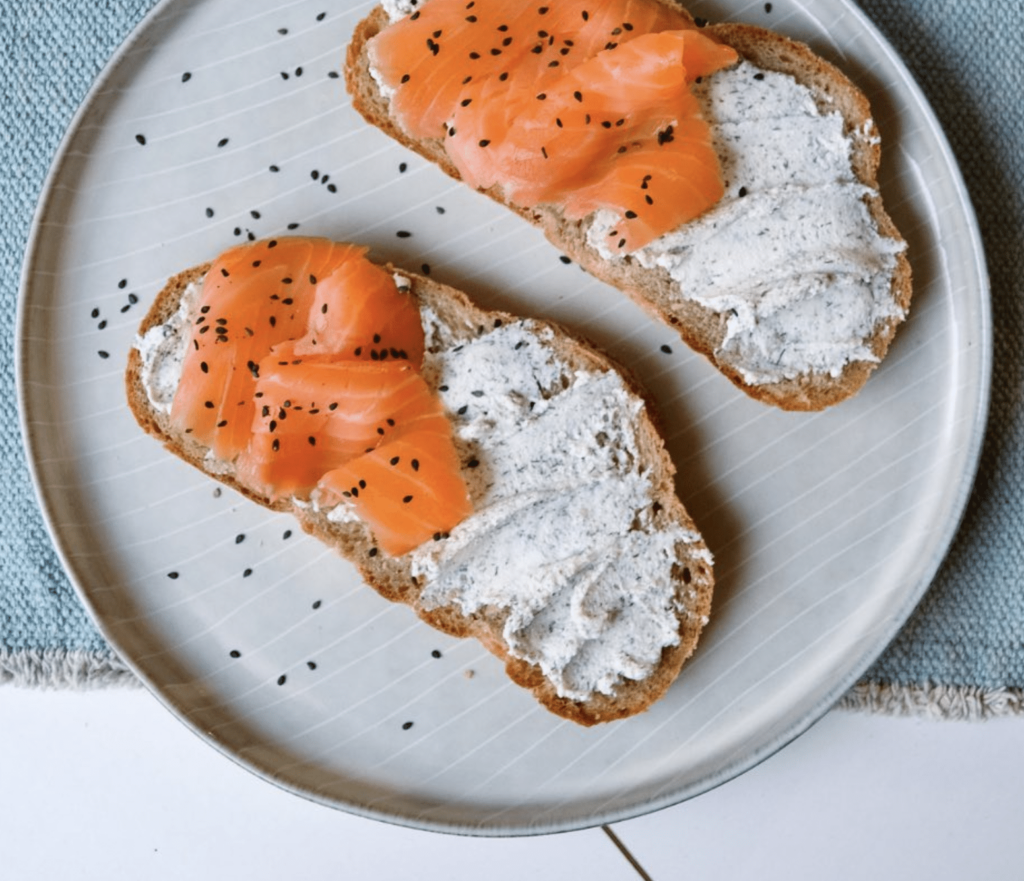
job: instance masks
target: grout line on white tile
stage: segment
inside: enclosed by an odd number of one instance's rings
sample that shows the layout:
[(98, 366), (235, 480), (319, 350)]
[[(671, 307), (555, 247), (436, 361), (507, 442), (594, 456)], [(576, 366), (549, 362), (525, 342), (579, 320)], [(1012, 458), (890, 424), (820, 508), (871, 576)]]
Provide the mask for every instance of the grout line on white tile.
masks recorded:
[(602, 825), (601, 828), (620, 852), (637, 872), (644, 881), (654, 881), (643, 868), (638, 861), (618, 837), (609, 825)]

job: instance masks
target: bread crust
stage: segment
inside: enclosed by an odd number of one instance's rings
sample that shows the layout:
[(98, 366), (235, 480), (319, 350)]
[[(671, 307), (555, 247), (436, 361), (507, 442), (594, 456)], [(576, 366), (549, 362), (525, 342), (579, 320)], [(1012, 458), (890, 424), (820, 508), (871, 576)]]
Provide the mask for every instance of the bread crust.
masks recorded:
[[(693, 651), (710, 612), (714, 582), (710, 558), (703, 540), (676, 544), (675, 600), (678, 611), (678, 644), (664, 648), (655, 672), (642, 681), (624, 680), (611, 695), (596, 693), (583, 702), (560, 697), (539, 667), (510, 655), (502, 636), (505, 615), (498, 609), (467, 616), (454, 606), (427, 609), (419, 602), (421, 587), (411, 571), (411, 556), (391, 557), (379, 551), (368, 527), (361, 522), (335, 523), (311, 507), (286, 500), (272, 501), (238, 481), (230, 470), (210, 460), (206, 447), (174, 430), (168, 417), (152, 407), (145, 387), (140, 352), (134, 347), (129, 354), (125, 377), (127, 401), (139, 425), (176, 456), (264, 507), (293, 514), (306, 532), (325, 543), (356, 566), (366, 582), (388, 600), (409, 605), (423, 621), (455, 637), (474, 637), (503, 661), (510, 679), (532, 692), (543, 705), (558, 715), (586, 726), (631, 716), (644, 710), (666, 692)], [(594, 346), (549, 322), (529, 321), (538, 334), (547, 329), (556, 335), (550, 345), (573, 370), (592, 372), (617, 371), (630, 390), (645, 402), (636, 424), (640, 458), (652, 476), (655, 523), (659, 528), (680, 527), (694, 534), (699, 532), (675, 492), (675, 468), (668, 453), (651, 402), (633, 375)], [(458, 340), (466, 341), (502, 323), (520, 320), (513, 314), (481, 310), (462, 292), (420, 275), (388, 265), (384, 268), (410, 279), (411, 293), (435, 313)], [(168, 322), (177, 311), (189, 283), (201, 281), (211, 264), (202, 264), (174, 275), (156, 298), (139, 327), (139, 335)]]
[[(816, 411), (837, 404), (858, 392), (886, 354), (902, 317), (893, 317), (878, 323), (868, 344), (876, 360), (849, 362), (837, 378), (821, 373), (810, 373), (772, 383), (748, 384), (737, 368), (718, 355), (726, 333), (726, 317), (692, 300), (677, 296), (678, 286), (663, 268), (646, 268), (628, 256), (620, 262), (607, 261), (586, 243), (587, 220), (570, 221), (555, 206), (545, 205), (529, 208), (513, 204), (497, 186), (480, 191), (542, 229), (548, 240), (595, 277), (619, 289), (651, 315), (674, 328), (689, 347), (703, 355), (735, 385), (751, 397), (785, 410)], [(877, 193), (881, 148), (877, 138), (868, 135), (874, 129), (869, 102), (859, 88), (840, 70), (816, 54), (809, 46), (764, 28), (743, 24), (705, 25), (702, 32), (735, 49), (740, 57), (765, 70), (789, 74), (811, 90), (820, 109), (842, 112), (845, 133), (853, 142), (852, 168), (859, 181)], [(379, 6), (357, 25), (346, 52), (345, 79), (354, 108), (371, 124), (430, 161), (456, 180), (462, 179), (445, 152), (443, 139), (411, 139), (390, 116), (388, 104), (371, 75), (366, 43), (389, 23), (386, 12)], [(905, 254), (905, 242), (884, 207), (880, 195), (864, 197), (881, 235), (904, 246), (895, 256), (896, 265), (891, 286), (891, 296), (904, 315), (909, 308), (912, 294), (911, 266)], [(691, 19), (690, 14), (670, 0), (656, 0)]]

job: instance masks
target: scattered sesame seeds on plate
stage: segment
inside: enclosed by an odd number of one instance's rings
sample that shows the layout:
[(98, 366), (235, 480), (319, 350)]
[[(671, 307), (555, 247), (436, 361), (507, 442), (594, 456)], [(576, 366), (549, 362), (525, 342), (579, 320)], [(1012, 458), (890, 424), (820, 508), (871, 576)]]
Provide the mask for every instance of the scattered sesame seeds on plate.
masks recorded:
[[(815, 722), (878, 655), (920, 598), (951, 540), (973, 476), (984, 421), (990, 351), (986, 280), (975, 222), (956, 166), (933, 116), (905, 67), (850, 0), (796, 0), (785, 5), (747, 4), (743, 18), (779, 27), (842, 64), (876, 102), (883, 146), (882, 185), (910, 245), (916, 286), (914, 311), (883, 366), (858, 397), (820, 415), (777, 413), (747, 398), (624, 297), (576, 270), (532, 226), (426, 165), (367, 125), (351, 110), (339, 72), (346, 41), (373, 3), (252, 0), (243, 11), (227, 0), (162, 0), (98, 77), (55, 161), (27, 252), (18, 326), (19, 393), (25, 438), (44, 515), (67, 571), (102, 633), (176, 718), (261, 778), (324, 805), (423, 829), (497, 836), (555, 832), (616, 821), (694, 796), (754, 766)], [(123, 369), (139, 321), (168, 277), (216, 256), (239, 239), (284, 235), (301, 227), (303, 233), (368, 244), (374, 257), (466, 289), (483, 307), (556, 320), (605, 348), (650, 390), (677, 466), (679, 493), (715, 553), (717, 589), (712, 618), (695, 656), (665, 698), (642, 716), (588, 730), (556, 718), (508, 682), (498, 662), (474, 641), (446, 638), (363, 586), (356, 570), (294, 527), (292, 519), (260, 509), (169, 456), (135, 425), (123, 397)], [(732, 3), (694, 2), (692, 12), (713, 22), (727, 16)]]

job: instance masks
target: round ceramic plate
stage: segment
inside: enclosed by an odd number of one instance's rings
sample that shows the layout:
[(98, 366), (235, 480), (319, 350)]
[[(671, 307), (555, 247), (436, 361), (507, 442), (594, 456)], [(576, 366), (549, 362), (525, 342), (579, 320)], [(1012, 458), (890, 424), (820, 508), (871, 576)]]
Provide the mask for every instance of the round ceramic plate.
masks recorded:
[[(103, 634), (170, 710), (217, 749), (272, 782), (321, 803), (419, 828), (497, 835), (551, 832), (618, 820), (692, 797), (756, 764), (817, 720), (884, 649), (925, 591), (956, 529), (976, 467), (987, 401), (990, 343), (987, 283), (977, 230), (960, 176), (933, 115), (899, 59), (852, 4), (839, 0), (756, 4), (698, 3), (695, 14), (764, 23), (804, 40), (841, 65), (869, 93), (884, 143), (882, 186), (888, 208), (909, 243), (916, 288), (913, 310), (890, 355), (859, 396), (820, 415), (786, 414), (749, 400), (624, 298), (569, 264), (531, 226), (435, 170), (367, 125), (351, 110), (339, 72), (347, 38), (371, 4), (289, 0), (215, 0), (167, 0), (142, 23), (96, 83), (64, 142), (39, 209), (25, 268), (18, 357), (25, 435), (45, 516), (68, 572)], [(465, 289), (484, 306), (556, 319), (598, 342), (640, 374), (664, 416), (680, 494), (717, 557), (714, 617), (695, 656), (664, 699), (640, 717), (589, 729), (558, 719), (507, 680), (499, 663), (476, 643), (445, 638), (362, 584), (354, 569), (280, 516), (256, 507), (170, 456), (136, 426), (123, 398), (123, 370), (138, 322), (167, 277), (242, 240), (292, 231), (367, 243), (373, 254)]]

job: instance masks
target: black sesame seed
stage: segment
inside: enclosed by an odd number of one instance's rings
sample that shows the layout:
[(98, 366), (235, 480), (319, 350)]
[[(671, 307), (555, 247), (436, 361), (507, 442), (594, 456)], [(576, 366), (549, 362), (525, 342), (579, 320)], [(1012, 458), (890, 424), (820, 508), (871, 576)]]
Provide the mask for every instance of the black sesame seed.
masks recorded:
[(239, 658), (242, 654), (237, 650), (231, 650), (229, 653), (230, 657), (235, 658)]
[(368, 552), (368, 556), (372, 558), (372, 557), (376, 557), (378, 553), (378, 549), (376, 547), (372, 547)]
[(419, 460), (415, 458), (411, 460), (411, 465), (414, 471), (418, 471), (420, 465)]
[(141, 145), (146, 145), (146, 137), (142, 134), (136, 134), (135, 138), (137, 142)]
[(627, 210), (624, 216), (628, 219), (634, 219), (638, 216), (637, 213), (631, 210)]
[(310, 670), (314, 670), (318, 667), (317, 666), (316, 662), (312, 661), (307, 661), (306, 664), (308, 669)]
[(673, 353), (671, 348), (668, 344), (664, 344), (659, 348), (664, 353), (669, 354)]
[(205, 213), (208, 218), (212, 218), (214, 216), (214, 212), (213, 208), (209, 207), (205, 208)]
[(477, 467), (481, 464), (478, 459), (474, 457), (467, 461), (466, 466), (467, 467), (472, 469)]
[(402, 501), (407, 504), (411, 502), (413, 498), (413, 496), (411, 495), (407, 495), (403, 497)]
[(243, 578), (245, 578), (250, 577), (253, 571), (252, 568), (246, 568), (243, 572)]
[(414, 723), (411, 721), (407, 721), (402, 724), (402, 729), (404, 730), (408, 730), (412, 728)]
[(583, 100), (583, 96), (581, 92), (576, 90), (573, 94), (573, 96), (578, 102), (582, 102)]
[(285, 674), (283, 674), (278, 677), (277, 681), (277, 685), (280, 686), (285, 684), (287, 678)]
[(486, 139), (481, 139), (478, 143), (478, 145), (482, 148), (484, 148), (488, 146), (490, 142), (490, 140)]
[(412, 233), (406, 230), (398, 230), (395, 235), (399, 238), (407, 238), (411, 237)]
[(431, 651), (431, 656), (436, 659), (442, 657), (442, 653), (439, 650), (435, 649)]
[(187, 82), (191, 79), (192, 75), (190, 72), (185, 72), (182, 74), (181, 81), (183, 83)]
[(741, 186), (738, 192), (738, 196), (740, 197), (744, 197), (746, 196), (748, 191), (747, 190), (745, 186)]
[(167, 572), (167, 577), (172, 580), (175, 580), (179, 578), (179, 572), (175, 571)]
[(229, 141), (229, 139), (225, 137), (225, 138), (220, 139), (217, 144), (218, 148), (220, 148), (226, 146)]
[(290, 538), (292, 534), (292, 532), (289, 528), (289, 530), (285, 530), (285, 531), (282, 536), (283, 539), (286, 540)]
[(245, 533), (241, 533), (235, 536), (235, 545), (242, 543), (245, 539)]
[(568, 265), (572, 263), (572, 259), (565, 255), (561, 255), (559, 259), (564, 264)]
[(273, 173), (276, 173), (280, 171), (280, 167), (275, 164), (273, 164), (269, 166), (269, 171)]

